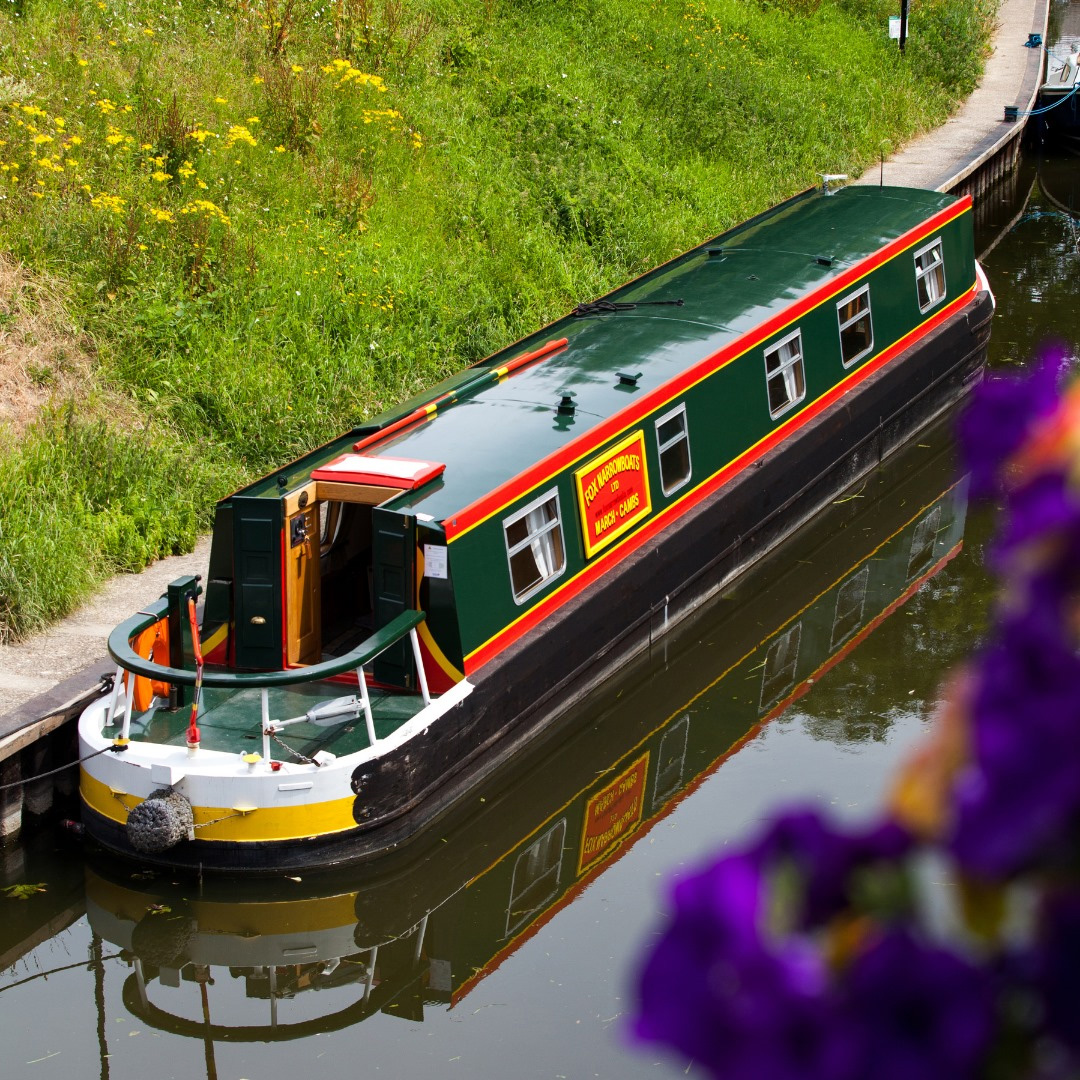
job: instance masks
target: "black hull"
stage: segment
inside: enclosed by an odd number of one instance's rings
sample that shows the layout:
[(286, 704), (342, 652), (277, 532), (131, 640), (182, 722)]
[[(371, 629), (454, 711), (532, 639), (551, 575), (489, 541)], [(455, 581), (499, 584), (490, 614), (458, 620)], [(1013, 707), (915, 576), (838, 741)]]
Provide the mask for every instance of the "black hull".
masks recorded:
[(366, 763), (353, 774), (357, 828), (343, 833), (270, 843), (185, 841), (159, 859), (134, 854), (120, 825), (83, 806), (87, 833), (106, 848), (141, 862), (200, 870), (285, 873), (329, 867), (379, 856), (399, 847), (468, 795), (480, 782), (550, 728), (568, 708), (787, 537), (959, 399), (979, 376), (985, 361), (994, 304), (989, 293), (982, 291), (972, 303), (729, 482), (651, 542), (611, 569), (601, 580), (483, 667), (468, 698), (430, 728), (375, 762)]

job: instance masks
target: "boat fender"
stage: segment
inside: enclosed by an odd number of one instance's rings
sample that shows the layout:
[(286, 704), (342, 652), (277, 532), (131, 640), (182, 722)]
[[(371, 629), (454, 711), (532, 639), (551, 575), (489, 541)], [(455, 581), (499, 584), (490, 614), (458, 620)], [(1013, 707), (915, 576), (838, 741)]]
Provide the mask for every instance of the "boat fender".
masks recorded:
[(129, 812), (126, 824), (127, 837), (133, 848), (140, 853), (155, 854), (168, 850), (184, 839), (192, 838), (194, 831), (193, 813), (190, 802), (181, 794), (170, 788), (159, 788)]

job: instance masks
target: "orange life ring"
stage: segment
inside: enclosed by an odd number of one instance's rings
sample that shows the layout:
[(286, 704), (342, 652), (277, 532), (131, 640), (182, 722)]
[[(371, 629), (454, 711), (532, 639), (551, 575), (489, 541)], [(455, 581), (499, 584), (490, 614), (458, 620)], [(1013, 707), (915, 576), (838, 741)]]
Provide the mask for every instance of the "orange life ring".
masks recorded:
[[(167, 667), (169, 658), (168, 619), (162, 619), (136, 636), (131, 642), (133, 650), (142, 658)], [(130, 690), (133, 707), (140, 712), (147, 711), (156, 695), (168, 699), (171, 685), (166, 682), (147, 678), (129, 672), (125, 678), (125, 683)]]

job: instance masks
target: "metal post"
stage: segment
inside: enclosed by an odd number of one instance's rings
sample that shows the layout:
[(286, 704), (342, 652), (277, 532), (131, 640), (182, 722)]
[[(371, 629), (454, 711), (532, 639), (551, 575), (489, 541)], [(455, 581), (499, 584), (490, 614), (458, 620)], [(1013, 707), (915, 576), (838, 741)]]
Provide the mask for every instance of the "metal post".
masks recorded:
[(899, 45), (900, 52), (904, 54), (907, 35), (909, 0), (901, 0), (900, 30)]
[(106, 716), (106, 725), (115, 726), (115, 714), (123, 679), (123, 668), (118, 665), (115, 673), (113, 691), (109, 707)]
[(424, 942), (426, 934), (426, 930), (429, 916), (426, 913), (418, 925), (417, 930), (417, 937), (413, 959), (414, 966), (420, 962)]
[(277, 996), (277, 983), (276, 968), (272, 963), (268, 970), (269, 982), (270, 1016), (271, 1027), (276, 1029), (278, 1021)]
[(425, 707), (430, 704), (430, 696), (420, 649), (418, 636), (415, 627), (409, 631), (418, 679)]
[(262, 687), (260, 690), (261, 700), (263, 759), (268, 762), (271, 760), (270, 735), (269, 726), (270, 722), (270, 718), (268, 698), (268, 688)]
[(369, 693), (363, 668), (359, 667), (357, 671), (358, 682), (365, 718), (366, 728), (370, 746), (375, 747), (377, 740), (374, 725)]
[(364, 994), (363, 1000), (366, 1004), (370, 996), (373, 986), (375, 974), (375, 966), (377, 961), (378, 951), (378, 946), (373, 946), (369, 952), (367, 963), (368, 967), (366, 975)]

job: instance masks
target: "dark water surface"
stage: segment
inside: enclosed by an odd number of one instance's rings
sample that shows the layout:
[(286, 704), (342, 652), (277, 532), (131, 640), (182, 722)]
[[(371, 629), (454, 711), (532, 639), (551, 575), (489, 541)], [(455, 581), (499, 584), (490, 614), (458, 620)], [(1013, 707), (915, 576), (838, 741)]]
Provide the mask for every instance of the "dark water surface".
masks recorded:
[[(536, 748), (398, 856), (359, 872), (258, 885), (208, 880), (200, 887), (133, 875), (130, 866), (85, 862), (81, 849), (43, 832), (7, 853), (0, 883), (44, 883), (47, 890), (22, 901), (0, 897), (0, 1042), (3, 1077), (266, 1078), (309, 1076), (620, 1078), (681, 1076), (686, 1065), (627, 1048), (625, 1025), (637, 957), (656, 927), (669, 878), (752, 832), (779, 805), (807, 801), (849, 820), (873, 815), (887, 794), (890, 772), (925, 731), (943, 675), (979, 636), (991, 588), (980, 562), (990, 519), (968, 511), (964, 484), (956, 481), (947, 424), (917, 440), (729, 591), (579, 708)], [(1022, 364), (1050, 331), (1072, 334), (1079, 288), (1076, 165), (1071, 161), (1024, 165), (1002, 195), (986, 202), (978, 245), (999, 302), (991, 348), (997, 368)]]

